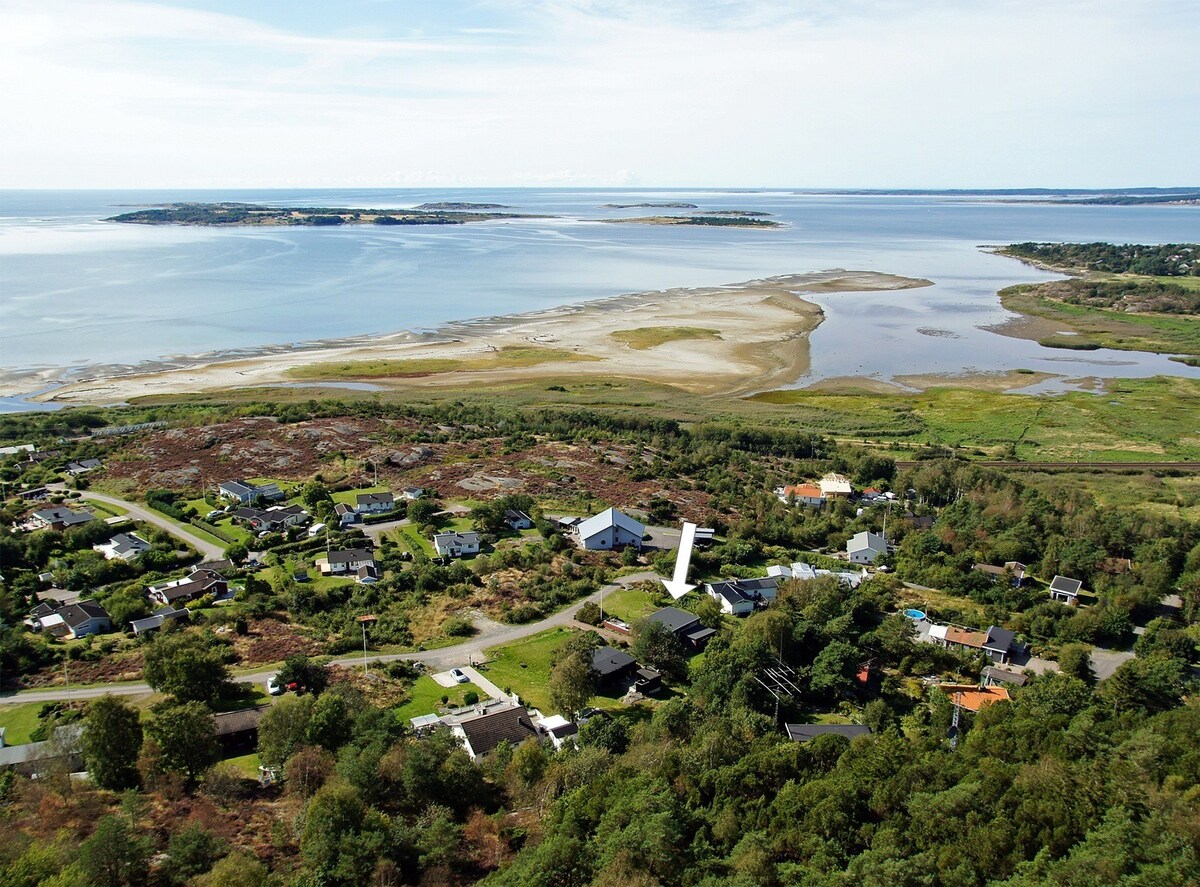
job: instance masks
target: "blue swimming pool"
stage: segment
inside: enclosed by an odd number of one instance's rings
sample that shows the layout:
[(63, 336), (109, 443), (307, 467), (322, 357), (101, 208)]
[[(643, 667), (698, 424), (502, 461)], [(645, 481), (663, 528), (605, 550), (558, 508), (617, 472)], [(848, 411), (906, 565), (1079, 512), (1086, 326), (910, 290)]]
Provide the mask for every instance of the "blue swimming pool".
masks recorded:
[(915, 609), (908, 609), (904, 611), (904, 615), (911, 619), (921, 621), (926, 619), (926, 615), (923, 611)]

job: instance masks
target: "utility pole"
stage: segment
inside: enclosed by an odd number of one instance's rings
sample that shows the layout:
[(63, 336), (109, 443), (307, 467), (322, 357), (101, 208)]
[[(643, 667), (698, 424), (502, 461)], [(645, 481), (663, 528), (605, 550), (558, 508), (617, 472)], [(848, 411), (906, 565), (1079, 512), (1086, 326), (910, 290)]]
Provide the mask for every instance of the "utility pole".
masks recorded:
[(362, 629), (363, 645), (363, 655), (364, 677), (369, 676), (369, 666), (367, 652), (367, 624), (374, 624), (377, 620), (376, 615), (364, 615), (357, 618)]

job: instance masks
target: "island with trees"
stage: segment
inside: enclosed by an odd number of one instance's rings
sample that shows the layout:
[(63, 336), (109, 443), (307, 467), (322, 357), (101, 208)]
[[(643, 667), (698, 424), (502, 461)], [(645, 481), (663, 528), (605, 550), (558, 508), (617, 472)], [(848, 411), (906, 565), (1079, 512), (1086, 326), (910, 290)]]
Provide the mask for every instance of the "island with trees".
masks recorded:
[(237, 226), (334, 226), (351, 224), (404, 225), (441, 225), (506, 219), (537, 218), (541, 216), (486, 211), (482, 208), (456, 204), (428, 205), (414, 209), (374, 209), (323, 207), (279, 207), (231, 202), (209, 203), (184, 202), (134, 210), (111, 217), (104, 221), (135, 224), (232, 227)]

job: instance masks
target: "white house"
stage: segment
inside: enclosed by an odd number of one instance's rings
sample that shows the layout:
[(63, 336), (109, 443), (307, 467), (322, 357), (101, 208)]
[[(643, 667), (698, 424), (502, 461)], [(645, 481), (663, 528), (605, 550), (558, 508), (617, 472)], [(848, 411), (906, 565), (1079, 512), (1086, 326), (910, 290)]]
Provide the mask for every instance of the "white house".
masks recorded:
[(784, 502), (792, 501), (796, 504), (813, 507), (823, 506), (825, 498), (820, 485), (809, 483), (781, 486), (775, 490), (777, 497)]
[(1052, 600), (1059, 601), (1072, 605), (1077, 604), (1082, 584), (1081, 580), (1056, 575), (1050, 584), (1049, 593)]
[(865, 564), (874, 564), (879, 557), (887, 553), (887, 546), (886, 539), (882, 536), (865, 530), (853, 536), (847, 543), (846, 549), (849, 559), (852, 563)]
[(772, 601), (777, 597), (779, 578), (770, 576), (766, 578), (742, 579), (733, 579), (715, 583), (705, 584), (704, 589), (706, 593), (720, 604), (724, 613), (736, 616), (742, 616), (751, 614), (759, 603)]
[(523, 511), (513, 509), (509, 509), (505, 511), (504, 522), (512, 529), (516, 531), (531, 529), (534, 525), (532, 518)]
[(102, 464), (101, 460), (93, 458), (69, 462), (66, 468), (66, 472), (73, 477), (101, 468)]
[(243, 480), (230, 481), (219, 484), (218, 491), (221, 496), (234, 499), (244, 504), (248, 504), (258, 496), (266, 500), (275, 500), (285, 498), (285, 494), (280, 490), (277, 484), (271, 483), (259, 486)]
[(433, 537), (433, 543), (437, 554), (441, 557), (460, 557), (471, 554), (477, 554), (480, 549), (479, 535), (474, 532), (461, 532), (454, 531), (437, 534)]
[(849, 479), (842, 475), (835, 473), (830, 473), (821, 478), (819, 485), (823, 498), (848, 498), (852, 493), (852, 487)]
[(366, 514), (386, 513), (395, 509), (394, 495), (390, 492), (381, 492), (379, 493), (365, 493), (356, 495), (355, 513)]
[(421, 498), (424, 494), (424, 489), (419, 487), (406, 487), (401, 492), (401, 496), (406, 500), (413, 501)]
[(626, 545), (632, 545), (640, 548), (645, 531), (644, 525), (615, 508), (609, 509), (583, 521), (573, 528), (580, 547), (586, 550), (607, 550)]
[(356, 574), (364, 566), (376, 567), (372, 551), (363, 549), (345, 550), (331, 551), (327, 555), (316, 560), (316, 566), (323, 575), (333, 575)]
[(122, 533), (112, 537), (108, 543), (94, 545), (92, 549), (102, 554), (107, 560), (120, 559), (129, 562), (151, 548), (151, 544), (132, 533), (126, 534)]

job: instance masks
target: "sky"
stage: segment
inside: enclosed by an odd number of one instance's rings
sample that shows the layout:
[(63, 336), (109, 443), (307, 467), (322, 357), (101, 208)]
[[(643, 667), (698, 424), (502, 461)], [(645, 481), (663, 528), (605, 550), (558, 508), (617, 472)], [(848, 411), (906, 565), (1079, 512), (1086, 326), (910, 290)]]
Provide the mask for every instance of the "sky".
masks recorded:
[(924, 188), (1200, 186), (1200, 0), (473, 0), (229, 0), (0, 0), (0, 188), (87, 188), (548, 186)]

